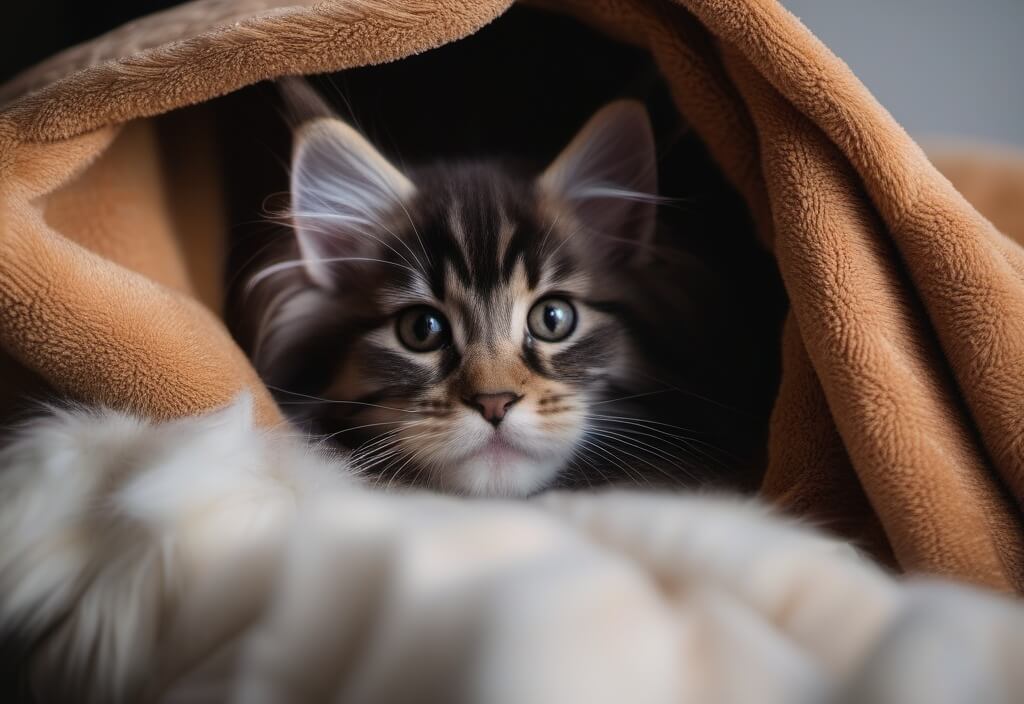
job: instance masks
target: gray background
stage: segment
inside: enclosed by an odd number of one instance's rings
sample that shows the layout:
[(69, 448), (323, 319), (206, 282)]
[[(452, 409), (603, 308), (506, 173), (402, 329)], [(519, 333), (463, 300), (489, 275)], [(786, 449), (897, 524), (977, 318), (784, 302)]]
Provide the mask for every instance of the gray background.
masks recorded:
[(865, 85), (915, 138), (968, 137), (1024, 146), (1024, 0), (782, 0), (782, 4), (795, 14), (835, 53), (846, 62)]

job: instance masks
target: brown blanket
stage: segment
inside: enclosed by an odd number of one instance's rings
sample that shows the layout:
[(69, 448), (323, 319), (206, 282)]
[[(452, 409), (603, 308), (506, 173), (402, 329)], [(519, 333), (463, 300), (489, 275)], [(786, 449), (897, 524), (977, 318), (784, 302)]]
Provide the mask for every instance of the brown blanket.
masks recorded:
[[(1024, 495), (1024, 251), (973, 208), (836, 57), (774, 0), (546, 0), (542, 3), (650, 51), (670, 85), (677, 106), (752, 210), (762, 243), (776, 255), (791, 308), (781, 336), (784, 369), (772, 421), (763, 492), (777, 502), (872, 540), (872, 549), (905, 569), (948, 574), (1003, 590), (1024, 590), (1024, 541), (1019, 504)], [(203, 169), (166, 169), (148, 117), (202, 102), (268, 77), (335, 70), (398, 59), (471, 34), (506, 10), (508, 0), (280, 2), (273, 0), (196, 0), (62, 53), (0, 89), (0, 335), (5, 397), (43, 382), (73, 396), (165, 419), (223, 404), (243, 387), (253, 390), (262, 422), (278, 423), (281, 414), (216, 315), (224, 227), (215, 183)], [(1012, 235), (1022, 235), (1019, 218), (1004, 206), (1024, 190), (1024, 176), (1012, 160), (994, 166), (1014, 178), (993, 181), (982, 166), (954, 154), (947, 163), (971, 197)]]

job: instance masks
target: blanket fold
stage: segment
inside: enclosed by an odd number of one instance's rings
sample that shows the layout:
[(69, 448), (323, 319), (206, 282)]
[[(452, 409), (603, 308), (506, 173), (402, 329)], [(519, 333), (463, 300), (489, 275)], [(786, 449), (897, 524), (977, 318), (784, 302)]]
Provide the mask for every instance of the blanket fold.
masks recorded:
[[(749, 207), (760, 243), (774, 254), (791, 304), (784, 331), (766, 344), (783, 346), (782, 380), (772, 419), (762, 493), (780, 504), (845, 532), (902, 569), (950, 575), (1005, 591), (1024, 590), (1024, 279), (1023, 227), (1024, 161), (961, 155), (938, 161), (963, 191), (958, 191), (840, 61), (775, 0), (543, 0), (532, 4), (569, 15), (651, 53), (680, 112)], [(211, 274), (223, 252), (224, 233), (215, 177), (203, 180), (203, 193), (189, 193), (148, 118), (206, 101), (268, 77), (332, 71), (399, 59), (468, 36), (507, 10), (507, 0), (280, 3), (270, 0), (195, 0), (60, 54), (0, 88), (0, 328), (1, 369), (22, 369), (65, 394), (158, 418), (180, 417), (225, 404), (241, 389), (250, 389), (262, 424), (280, 423), (280, 412), (217, 316), (219, 290)], [(12, 371), (0, 386), (8, 397), (20, 388), (21, 375)], [(995, 219), (1002, 233), (969, 200)]]

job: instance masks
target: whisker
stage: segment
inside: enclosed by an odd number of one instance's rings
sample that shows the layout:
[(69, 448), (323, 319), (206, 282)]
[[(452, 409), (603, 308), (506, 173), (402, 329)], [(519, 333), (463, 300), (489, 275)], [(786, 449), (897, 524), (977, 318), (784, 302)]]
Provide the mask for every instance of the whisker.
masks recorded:
[(387, 421), (365, 424), (348, 428), (331, 433), (325, 437), (329, 439), (342, 434), (370, 427), (398, 424), (413, 425), (419, 424), (426, 421), (413, 420), (415, 421), (397, 420), (395, 421)]
[(395, 202), (397, 203), (405, 215), (415, 235), (423, 253), (426, 261), (428, 264), (432, 263), (430, 255), (418, 230), (412, 217), (403, 200), (390, 183), (386, 183), (386, 187), (390, 190)]
[[(589, 469), (595, 473), (607, 484), (612, 484), (611, 479), (596, 465), (584, 456), (581, 454), (575, 454), (570, 460), (570, 464), (578, 460), (579, 460), (585, 463)], [(587, 483), (591, 489), (593, 486), (588, 473), (586, 471), (577, 469), (579, 474)]]
[(425, 451), (427, 446), (423, 446), (410, 454), (404, 462), (394, 470), (384, 490), (386, 491), (390, 490), (392, 485), (398, 478), (406, 467)]
[[(673, 465), (677, 469), (684, 473), (688, 479), (693, 480), (697, 478), (690, 469), (680, 464), (676, 459), (652, 445), (630, 438), (623, 434), (605, 430), (590, 429), (590, 431), (608, 439), (629, 445), (642, 451), (649, 452)], [(679, 483), (679, 478), (670, 474), (662, 467), (642, 457), (635, 457), (653, 468), (666, 478), (671, 479), (673, 483)]]
[[(651, 467), (667, 478), (673, 479), (674, 483), (679, 481), (656, 464), (645, 458), (627, 450), (620, 446), (614, 448), (630, 457)], [(601, 438), (614, 441), (618, 440), (612, 436), (606, 436), (591, 429), (590, 432)], [(650, 481), (644, 477), (644, 482), (650, 486)], [(621, 440), (617, 441), (621, 443), (625, 442)]]
[(420, 415), (418, 411), (387, 406), (366, 402), (330, 399), (288, 390), (267, 384), (267, 386), (270, 390), (293, 395), (327, 404), (339, 404), (354, 405), (378, 408), (386, 410)]
[(323, 257), (314, 259), (302, 259), (290, 260), (269, 265), (253, 276), (248, 283), (249, 287), (254, 287), (267, 278), (277, 273), (299, 267), (303, 267), (312, 262), (319, 263), (369, 262), (392, 266), (407, 270), (417, 276), (421, 273), (406, 265), (381, 259), (369, 257)]
[(557, 213), (550, 224), (541, 241), (539, 248), (539, 250), (545, 258), (547, 258), (546, 247), (549, 236), (560, 219), (562, 213)]
[[(715, 453), (722, 453), (722, 449), (708, 442), (695, 438), (668, 432), (658, 428), (649, 428), (640, 423), (625, 421), (612, 421), (618, 424), (626, 424), (626, 428), (621, 427), (605, 428), (605, 430), (612, 430), (633, 435), (640, 435), (665, 442), (684, 451), (693, 458), (704, 460), (721, 469), (730, 469), (729, 464), (720, 456)], [(651, 433), (644, 433), (634, 429), (635, 426)]]
[(591, 406), (595, 406), (635, 399), (668, 392), (674, 389), (663, 389), (654, 391), (635, 394), (627, 396), (590, 403)]
[(667, 387), (665, 391), (673, 391), (705, 402), (731, 412), (736, 413), (741, 412), (736, 407), (703, 395), (689, 389), (682, 388), (650, 373), (641, 369), (636, 369), (637, 373), (658, 384), (663, 384)]
[(376, 443), (372, 450), (368, 448), (360, 453), (370, 458), (369, 464), (364, 465), (367, 469), (378, 466), (382, 462), (388, 458), (406, 452), (401, 448), (401, 443), (406, 442), (406, 443), (429, 437), (435, 434), (438, 431), (428, 431), (410, 436), (401, 436), (400, 431), (404, 429), (399, 429), (389, 437), (384, 442)]
[(645, 418), (626, 416), (617, 416), (601, 414), (591, 414), (587, 413), (588, 418), (596, 419), (610, 422), (614, 422), (635, 425), (640, 425), (652, 431), (657, 432), (671, 436), (689, 440), (696, 439), (690, 436), (673, 433), (655, 426), (659, 426), (687, 432), (697, 432), (694, 429), (663, 422), (651, 420)]
[(353, 449), (352, 454), (355, 459), (360, 462), (364, 461), (364, 457), (374, 461), (384, 453), (389, 451), (403, 439), (400, 433), (406, 428), (402, 427), (389, 430)]
[[(414, 266), (407, 258), (390, 245), (374, 235), (371, 230), (373, 229), (382, 230), (393, 237), (406, 248), (415, 261), (420, 272), (426, 277), (426, 271), (422, 262), (405, 240), (390, 228), (386, 226), (383, 222), (341, 212), (306, 212), (302, 213), (292, 212), (293, 217), (302, 218), (315, 221), (320, 220), (337, 220), (350, 225), (354, 223), (367, 226), (370, 230), (357, 227), (355, 228), (359, 234), (371, 237), (389, 249), (411, 266)], [(321, 233), (328, 236), (335, 234), (331, 232)]]
[(676, 425), (643, 419), (618, 416), (606, 416), (592, 414), (588, 417), (610, 422), (632, 426), (637, 426), (654, 433), (668, 437), (677, 439), (687, 443), (686, 448), (699, 453), (705, 458), (717, 463), (724, 467), (727, 465), (720, 458), (692, 446), (701, 445), (716, 453), (722, 453), (723, 449), (696, 437), (671, 433), (648, 424), (660, 425), (686, 431), (691, 430)]
[[(412, 476), (409, 480), (409, 484), (416, 485), (422, 475), (428, 466), (432, 468), (435, 463), (434, 461), (428, 459), (427, 463), (420, 462)], [(432, 469), (429, 473), (433, 474)]]
[(364, 428), (372, 428), (376, 426), (382, 426), (399, 425), (399, 427), (390, 429), (379, 434), (352, 449), (350, 454), (354, 454), (371, 443), (378, 441), (405, 430), (416, 427), (428, 422), (426, 419), (421, 421), (389, 421), (385, 423), (369, 423), (363, 426), (358, 426), (337, 431), (323, 437), (317, 446), (321, 447), (343, 433)]
[[(401, 438), (395, 437), (391, 442), (386, 444), (372, 454), (365, 458), (361, 458), (359, 464), (360, 468), (367, 474), (373, 473), (376, 474), (379, 480), (383, 473), (390, 466), (392, 461), (405, 455), (408, 451), (400, 445)], [(383, 469), (380, 469), (381, 465), (385, 465)]]
[[(391, 473), (384, 491), (388, 491), (403, 469), (413, 460), (427, 450), (426, 442), (423, 442), (421, 447), (410, 453), (401, 450), (383, 469), (379, 471), (380, 479), (375, 486), (379, 486), (385, 476), (387, 476), (391, 467), (402, 461), (404, 455), (406, 460)], [(441, 434), (437, 432), (430, 433), (428, 432), (412, 438), (407, 438), (407, 440), (438, 437)]]
[(614, 451), (598, 439), (588, 437), (580, 440), (580, 443), (599, 452), (606, 458), (611, 459), (614, 463), (614, 467), (636, 481), (645, 483), (650, 485), (650, 483), (643, 475), (628, 467)]
[(573, 237), (585, 228), (581, 226), (575, 229), (560, 242), (550, 254), (548, 258), (553, 258), (563, 246), (573, 238)]
[(609, 432), (623, 433), (627, 436), (641, 436), (665, 443), (690, 454), (696, 454), (711, 459), (699, 451), (699, 449), (686, 444), (688, 441), (685, 437), (670, 435), (656, 435), (652, 433), (643, 432), (630, 427), (614, 426), (610, 427), (594, 424), (593, 427)]

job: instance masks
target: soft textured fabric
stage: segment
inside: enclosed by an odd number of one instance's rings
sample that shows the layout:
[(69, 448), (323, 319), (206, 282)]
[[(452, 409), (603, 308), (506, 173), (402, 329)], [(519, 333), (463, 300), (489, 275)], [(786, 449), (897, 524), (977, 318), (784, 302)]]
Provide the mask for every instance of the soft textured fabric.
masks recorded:
[(19, 635), (25, 651), (5, 650), (40, 702), (304, 702), (496, 704), (632, 703), (653, 704), (811, 704), (915, 702), (1012, 704), (1024, 689), (1024, 672), (1015, 664), (1024, 642), (1024, 604), (964, 586), (916, 580), (900, 584), (846, 544), (774, 514), (749, 499), (633, 492), (553, 493), (528, 501), (459, 499), (422, 492), (387, 494), (366, 490), (345, 466), (283, 433), (254, 430), (249, 405), (243, 401), (217, 413), (155, 424), (105, 410), (72, 410), (37, 419), (0, 452), (0, 632)]
[[(849, 530), (904, 569), (946, 574), (1003, 590), (1024, 589), (1024, 534), (1019, 507), (1024, 484), (1024, 251), (974, 209), (836, 57), (774, 0), (545, 0), (541, 3), (649, 50), (661, 68), (679, 108), (751, 209), (762, 241), (776, 256), (791, 306), (782, 339), (782, 380), (772, 424), (762, 493), (784, 506)], [(191, 230), (169, 177), (158, 169), (146, 117), (202, 101), (270, 76), (327, 71), (402, 58), (471, 33), (506, 10), (507, 0), (291, 3), (199, 0), (142, 20), (54, 58), (11, 82), (0, 93), (7, 106), (0, 113), (0, 344), (12, 359), (66, 394), (159, 418), (187, 415), (224, 403), (241, 388), (251, 389), (260, 421), (275, 424), (281, 415), (214, 313), (196, 298), (216, 290), (181, 230)], [(968, 193), (983, 209), (992, 204), (982, 187)], [(202, 226), (215, 233), (216, 212)]]

